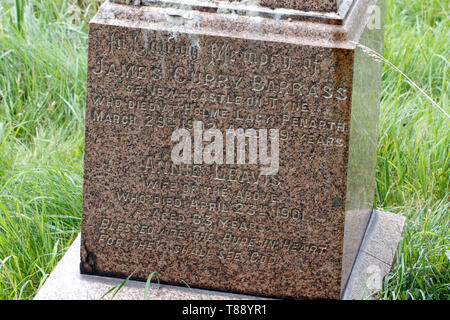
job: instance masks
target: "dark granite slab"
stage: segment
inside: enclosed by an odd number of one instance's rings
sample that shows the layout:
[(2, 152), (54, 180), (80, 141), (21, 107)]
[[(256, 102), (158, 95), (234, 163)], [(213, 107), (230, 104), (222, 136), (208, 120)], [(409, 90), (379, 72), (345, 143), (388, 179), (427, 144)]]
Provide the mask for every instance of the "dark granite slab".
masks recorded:
[[(135, 280), (146, 280), (151, 272), (158, 271), (164, 284), (183, 284), (185, 280), (192, 287), (276, 297), (340, 299), (372, 211), (374, 187), (378, 104), (381, 65), (356, 47), (357, 40), (379, 51), (382, 46), (382, 30), (369, 30), (367, 7), (374, 2), (361, 2), (352, 7), (341, 24), (314, 23), (307, 19), (290, 21), (258, 16), (254, 17), (176, 8), (144, 7), (105, 3), (90, 25), (89, 44), (81, 263), (83, 273), (125, 278), (132, 273)], [(280, 129), (280, 169), (276, 176), (261, 176), (258, 165), (174, 165), (171, 159), (171, 134), (178, 128), (192, 129), (193, 121), (202, 121), (207, 128)]]

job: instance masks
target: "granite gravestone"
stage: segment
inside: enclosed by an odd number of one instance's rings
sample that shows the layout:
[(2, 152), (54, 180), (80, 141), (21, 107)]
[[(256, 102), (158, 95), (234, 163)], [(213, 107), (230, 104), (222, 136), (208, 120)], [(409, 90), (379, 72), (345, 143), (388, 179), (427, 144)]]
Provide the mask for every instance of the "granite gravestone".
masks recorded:
[[(145, 280), (156, 270), (163, 283), (274, 297), (339, 299), (346, 285), (372, 211), (375, 180), (378, 110), (380, 91), (381, 65), (368, 48), (381, 52), (383, 45), (384, 1), (305, 0), (246, 2), (180, 1), (175, 0), (136, 1), (117, 0), (105, 2), (90, 24), (89, 41), (82, 235), (80, 268), (82, 273)], [(188, 141), (194, 155), (179, 147), (179, 141)], [(220, 141), (223, 150), (210, 149)]]

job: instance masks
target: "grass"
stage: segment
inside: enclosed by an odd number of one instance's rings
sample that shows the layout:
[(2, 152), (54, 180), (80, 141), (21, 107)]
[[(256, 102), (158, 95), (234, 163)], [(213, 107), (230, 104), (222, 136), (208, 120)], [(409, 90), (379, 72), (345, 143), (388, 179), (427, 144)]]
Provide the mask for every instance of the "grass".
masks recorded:
[[(78, 233), (80, 224), (84, 117), (87, 23), (92, 12), (85, 16), (73, 6), (73, 1), (2, 1), (0, 5), (0, 260), (0, 299), (31, 299), (42, 281), (52, 270), (66, 248)], [(95, 11), (95, 2), (90, 7)], [(21, 3), (18, 10), (16, 3)]]
[[(389, 276), (380, 295), (383, 299), (450, 299), (450, 233), (450, 194), (449, 190), (450, 148), (450, 120), (423, 95), (406, 81), (398, 72), (385, 66), (383, 78), (383, 95), (379, 131), (376, 206), (407, 216), (407, 226), (399, 247), (398, 261), (393, 271)], [(388, 1), (387, 29), (386, 34), (385, 57), (406, 74), (449, 114), (448, 95), (449, 41), (450, 37), (448, 1), (397, 1)]]
[[(96, 11), (99, 1), (51, 0), (1, 0), (0, 8), (0, 299), (31, 299), (79, 231), (80, 226), (86, 63), (87, 23)], [(379, 294), (380, 299), (450, 299), (450, 241), (449, 237), (450, 211), (449, 173), (450, 121), (436, 106), (394, 69), (385, 65), (383, 77), (383, 93), (379, 132), (376, 207), (407, 216), (407, 226), (398, 250), (398, 260)], [(448, 113), (449, 24), (449, 4), (447, 0), (388, 0), (388, 7), (385, 57), (407, 75), (443, 109)]]

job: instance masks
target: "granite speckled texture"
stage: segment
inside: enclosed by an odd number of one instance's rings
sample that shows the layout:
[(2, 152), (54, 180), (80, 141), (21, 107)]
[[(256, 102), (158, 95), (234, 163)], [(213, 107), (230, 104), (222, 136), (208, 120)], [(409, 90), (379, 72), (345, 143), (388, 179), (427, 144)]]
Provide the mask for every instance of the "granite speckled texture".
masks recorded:
[[(216, 1), (210, 0), (203, 0), (203, 2), (208, 3), (235, 3), (253, 6), (266, 7), (272, 9), (282, 8), (291, 9), (302, 11), (323, 12), (338, 12), (340, 5), (347, 0), (220, 0)], [(158, 3), (158, 0), (112, 0), (112, 2), (120, 3), (124, 4), (147, 5)]]
[[(376, 125), (369, 128), (367, 139), (354, 139), (365, 127), (358, 126), (359, 112), (369, 105), (373, 114), (377, 114), (379, 91), (359, 99), (363, 92), (374, 88), (354, 85), (367, 79), (379, 82), (381, 64), (367, 60), (372, 73), (358, 74), (361, 67), (355, 41), (363, 40), (369, 16), (366, 7), (378, 1), (361, 1), (352, 7), (342, 24), (314, 23), (308, 19), (289, 21), (257, 16), (240, 16), (223, 13), (151, 6), (130, 6), (106, 2), (90, 24), (89, 43), (83, 207), (80, 268), (83, 273), (125, 278), (134, 271), (133, 279), (146, 280), (151, 272), (158, 271), (163, 283), (180, 285), (185, 280), (193, 287), (273, 297), (324, 299), (340, 299), (372, 211)], [(192, 129), (193, 121), (203, 121), (205, 128), (280, 129), (280, 170), (276, 176), (259, 176), (260, 165), (174, 165), (171, 159), (171, 133), (178, 128)], [(350, 170), (349, 154), (356, 156), (352, 161), (360, 161), (352, 150), (361, 150), (364, 160), (357, 170)], [(349, 200), (357, 198), (347, 192), (357, 193), (363, 201), (356, 203)], [(360, 180), (361, 186), (349, 183)]]
[[(372, 217), (365, 235), (364, 240), (343, 295), (341, 299), (350, 300), (371, 299), (380, 290), (383, 279), (389, 271), (394, 259), (405, 221), (403, 216), (381, 211), (375, 211)], [(80, 274), (78, 267), (80, 244), (80, 236), (74, 242), (35, 296), (34, 300), (98, 300), (112, 288), (120, 285), (123, 280), (119, 279)], [(265, 299), (260, 297), (206, 290), (190, 289), (185, 286), (170, 286), (151, 283), (148, 298), (150, 300), (248, 300)], [(137, 281), (129, 280), (117, 294), (113, 300), (144, 300), (145, 283)], [(104, 299), (112, 299), (112, 292)]]

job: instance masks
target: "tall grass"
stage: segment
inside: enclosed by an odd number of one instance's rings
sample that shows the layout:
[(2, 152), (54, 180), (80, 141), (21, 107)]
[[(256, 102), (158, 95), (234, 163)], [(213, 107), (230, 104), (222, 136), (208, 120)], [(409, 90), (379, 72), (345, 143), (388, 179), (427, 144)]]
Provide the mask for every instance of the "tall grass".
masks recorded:
[(84, 2), (81, 9), (89, 7), (93, 10), (85, 16), (74, 1), (1, 1), (0, 6), (0, 260), (0, 299), (30, 299), (43, 280), (51, 271), (65, 250), (79, 230), (81, 201), (83, 138), (87, 27), (87, 22), (96, 8), (97, 2)]
[[(99, 1), (51, 0), (1, 0), (0, 6), (0, 299), (31, 299), (79, 231), (81, 207), (81, 199), (87, 27), (87, 23), (99, 5)], [(383, 95), (380, 119), (376, 200), (376, 206), (406, 216), (408, 220), (405, 232), (399, 247), (398, 260), (378, 297), (385, 299), (450, 299), (449, 229), (450, 215), (449, 169), (450, 129), (449, 120), (421, 93), (392, 68), (386, 65), (383, 77)], [(385, 57), (411, 78), (423, 90), (448, 113), (449, 5), (447, 0), (410, 1), (406, 0), (388, 0), (388, 7)]]
[[(449, 189), (450, 151), (450, 120), (422, 94), (392, 68), (386, 66), (383, 78), (383, 96), (380, 120), (376, 200), (376, 206), (407, 216), (408, 220), (405, 232), (398, 253), (398, 262), (389, 276), (380, 297), (392, 299), (450, 299), (450, 194)], [(388, 2), (385, 54), (387, 59), (405, 73), (443, 109), (449, 114), (448, 96), (449, 82), (448, 74), (450, 29), (448, 1), (418, 1), (397, 0)]]

